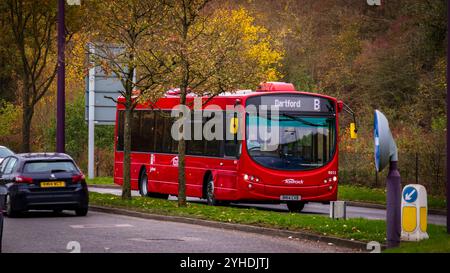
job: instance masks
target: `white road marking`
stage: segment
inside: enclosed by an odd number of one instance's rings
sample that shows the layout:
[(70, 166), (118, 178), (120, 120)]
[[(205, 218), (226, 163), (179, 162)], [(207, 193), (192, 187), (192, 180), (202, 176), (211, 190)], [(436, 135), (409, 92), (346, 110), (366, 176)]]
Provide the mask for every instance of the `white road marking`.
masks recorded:
[(182, 239), (174, 238), (148, 238), (150, 239), (144, 238), (131, 238), (127, 240), (139, 242), (147, 242), (164, 241), (183, 241)]
[(86, 225), (70, 225), (70, 227), (75, 229), (92, 228), (117, 228), (130, 227), (134, 227), (133, 225), (127, 224), (109, 224), (111, 225), (105, 224), (88, 224)]

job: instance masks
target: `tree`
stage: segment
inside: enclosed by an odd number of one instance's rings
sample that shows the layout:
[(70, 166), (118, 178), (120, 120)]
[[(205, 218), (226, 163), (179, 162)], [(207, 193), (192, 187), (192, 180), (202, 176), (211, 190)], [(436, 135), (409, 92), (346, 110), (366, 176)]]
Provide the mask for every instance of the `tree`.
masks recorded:
[(147, 55), (144, 60), (143, 56), (148, 49), (157, 45), (152, 42), (154, 36), (159, 34), (165, 14), (162, 1), (144, 0), (107, 0), (91, 2), (89, 10), (94, 13), (90, 17), (94, 19), (100, 17), (101, 20), (95, 20), (92, 25), (96, 28), (91, 30), (91, 36), (94, 52), (90, 52), (94, 59), (106, 72), (114, 74), (120, 79), (124, 90), (119, 93), (125, 98), (125, 102), (119, 102), (114, 98), (110, 98), (117, 103), (121, 103), (125, 106), (124, 127), (124, 152), (122, 198), (131, 200), (131, 175), (130, 171), (131, 165), (130, 159), (131, 151), (131, 123), (132, 113), (141, 97), (152, 97), (148, 94), (151, 90), (153, 95), (157, 93), (159, 82), (158, 78), (162, 76), (164, 70), (156, 59)]
[[(165, 84), (180, 87), (180, 104), (185, 106), (187, 94), (191, 90), (198, 95), (214, 96), (225, 91), (231, 91), (240, 88), (253, 87), (263, 80), (275, 80), (280, 76), (277, 70), (282, 53), (273, 48), (266, 29), (255, 25), (252, 18), (245, 9), (231, 10), (212, 9), (208, 6), (209, 0), (177, 0), (166, 3), (168, 14), (168, 36), (161, 37), (158, 44), (164, 45), (164, 52), (149, 52), (153, 56), (165, 56), (156, 58), (169, 70), (170, 82)], [(178, 203), (180, 207), (186, 206), (185, 160), (186, 142), (182, 135), (178, 142)], [(185, 128), (180, 128), (181, 132)]]
[(54, 36), (53, 36), (56, 23), (55, 14), (56, 14), (55, 1), (47, 1), (7, 0), (3, 7), (7, 9), (11, 33), (14, 38), (13, 43), (17, 51), (19, 64), (17, 72), (21, 80), (22, 90), (21, 90), (22, 118), (22, 145), (21, 150), (24, 152), (30, 152), (30, 137), (31, 123), (35, 106), (48, 90), (56, 74), (57, 65), (55, 64), (50, 70), (47, 65), (47, 61), (54, 48), (52, 43)]
[(56, 75), (57, 69), (57, 62), (52, 63), (50, 62), (55, 55), (55, 51), (56, 5), (57, 1), (51, 0), (36, 1), (32, 0), (7, 0), (0, 5), (1, 14), (6, 14), (7, 18), (7, 24), (11, 27), (6, 35), (12, 35), (11, 44), (13, 48), (12, 58), (16, 58), (18, 64), (13, 67), (20, 80), (20, 103), (22, 107), (22, 139), (21, 150), (28, 153), (31, 149), (30, 145), (32, 120), (37, 103), (47, 94)]

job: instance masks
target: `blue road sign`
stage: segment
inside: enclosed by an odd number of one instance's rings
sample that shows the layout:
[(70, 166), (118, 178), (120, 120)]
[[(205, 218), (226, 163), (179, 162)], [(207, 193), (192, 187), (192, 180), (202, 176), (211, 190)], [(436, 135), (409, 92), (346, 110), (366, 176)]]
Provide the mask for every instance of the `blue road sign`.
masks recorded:
[(376, 170), (379, 171), (380, 171), (380, 152), (379, 133), (378, 120), (377, 116), (377, 112), (375, 110), (374, 116), (375, 114), (374, 121), (374, 151)]
[(403, 198), (406, 202), (411, 203), (415, 202), (417, 199), (418, 194), (416, 189), (415, 188), (410, 186), (410, 187), (405, 188), (403, 192)]

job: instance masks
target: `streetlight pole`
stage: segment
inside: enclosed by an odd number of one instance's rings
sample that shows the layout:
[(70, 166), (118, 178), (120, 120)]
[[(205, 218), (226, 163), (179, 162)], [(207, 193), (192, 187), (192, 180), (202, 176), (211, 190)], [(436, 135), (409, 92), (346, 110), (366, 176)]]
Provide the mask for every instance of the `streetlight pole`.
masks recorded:
[(450, 70), (448, 66), (450, 61), (450, 57), (449, 53), (450, 45), (449, 36), (450, 32), (449, 27), (450, 29), (450, 23), (449, 19), (450, 13), (450, 1), (447, 1), (447, 41), (448, 45), (447, 54), (447, 107), (447, 124), (446, 137), (447, 151), (446, 155), (447, 159), (447, 191), (446, 195), (447, 207), (447, 233), (450, 234), (450, 131), (449, 133), (450, 127), (450, 88), (448, 83), (450, 76)]
[(57, 30), (58, 38), (58, 60), (57, 83), (57, 118), (56, 147), (56, 151), (60, 153), (65, 153), (65, 16), (64, 12), (65, 8), (65, 0), (58, 0)]

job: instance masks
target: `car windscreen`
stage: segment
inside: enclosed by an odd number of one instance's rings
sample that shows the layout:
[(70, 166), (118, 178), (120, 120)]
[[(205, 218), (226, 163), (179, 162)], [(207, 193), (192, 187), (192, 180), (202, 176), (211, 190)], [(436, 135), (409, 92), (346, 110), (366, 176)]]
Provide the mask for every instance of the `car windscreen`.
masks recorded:
[(14, 154), (13, 152), (6, 148), (0, 148), (0, 158), (4, 158), (6, 157)]
[(33, 162), (28, 162), (24, 164), (23, 171), (25, 173), (35, 173), (56, 172), (76, 172), (77, 168), (76, 167), (72, 161), (31, 161)]

